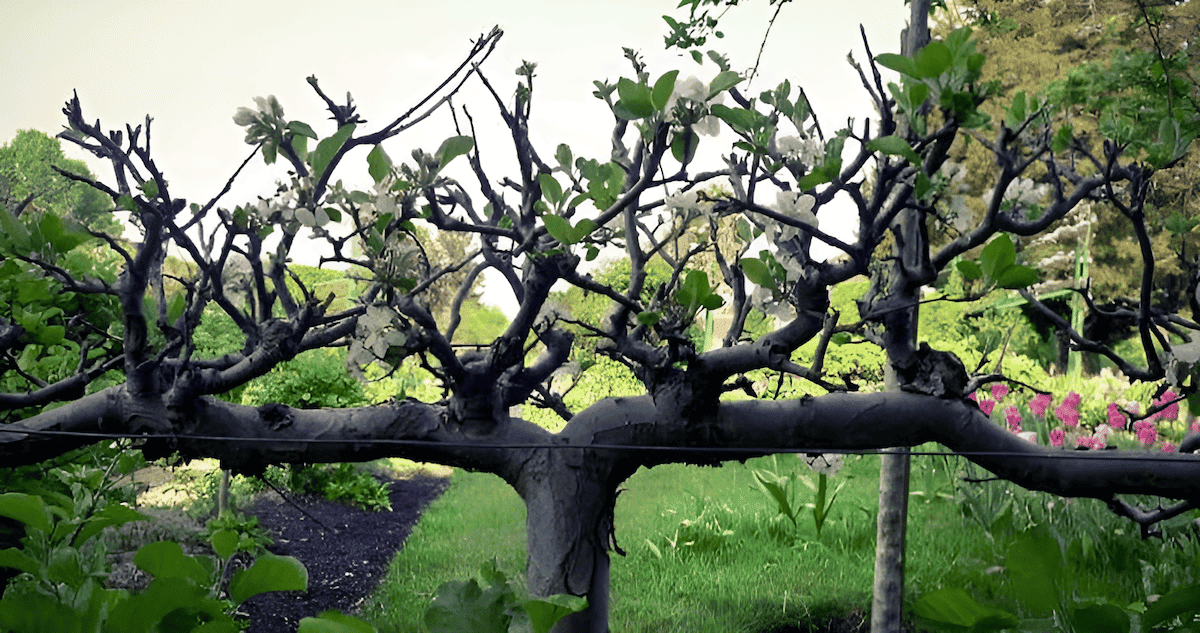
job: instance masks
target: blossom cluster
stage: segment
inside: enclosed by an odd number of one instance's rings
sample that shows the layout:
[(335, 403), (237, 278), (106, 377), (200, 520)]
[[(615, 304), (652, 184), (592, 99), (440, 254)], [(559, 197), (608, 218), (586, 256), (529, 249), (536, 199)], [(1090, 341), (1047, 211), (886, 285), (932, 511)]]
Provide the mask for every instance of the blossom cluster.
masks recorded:
[[(1055, 398), (1049, 394), (1037, 394), (1025, 404), (1034, 420), (1027, 419), (1017, 404), (1006, 404), (1003, 409), (1003, 422), (1010, 432), (1032, 442), (1037, 442), (1038, 433), (1024, 428), (1030, 426), (1054, 425), (1045, 436), (1053, 447), (1071, 447), (1097, 450), (1107, 448), (1110, 439), (1115, 433), (1127, 430), (1129, 419), (1139, 415), (1140, 409), (1137, 403), (1130, 403), (1123, 407), (1116, 402), (1109, 403), (1106, 410), (1106, 421), (1089, 430), (1081, 425), (1080, 406), (1082, 402), (1082, 395), (1072, 390), (1053, 408)], [(1152, 402), (1153, 413), (1136, 420), (1129, 429), (1138, 442), (1147, 447), (1155, 446), (1160, 441), (1159, 424), (1165, 421), (1174, 420), (1180, 417), (1179, 396), (1172, 390), (1168, 389)], [(984, 414), (990, 416), (1012, 391), (1007, 384), (996, 383), (986, 392), (971, 393), (968, 398), (975, 401)], [(1172, 442), (1164, 442), (1161, 447), (1163, 453), (1178, 450)], [(1200, 420), (1191, 422), (1189, 433), (1200, 433)]]

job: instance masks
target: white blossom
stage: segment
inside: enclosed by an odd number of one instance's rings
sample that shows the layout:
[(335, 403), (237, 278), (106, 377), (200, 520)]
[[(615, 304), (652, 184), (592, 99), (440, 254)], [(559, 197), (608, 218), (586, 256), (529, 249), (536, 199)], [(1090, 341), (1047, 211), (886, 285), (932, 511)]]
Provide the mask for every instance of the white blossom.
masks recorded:
[[(803, 224), (814, 227), (818, 227), (818, 219), (812, 211), (816, 201), (814, 196), (790, 191), (779, 191), (776, 196), (775, 209), (782, 214)], [(787, 241), (799, 234), (800, 230), (793, 226), (787, 225), (780, 225), (779, 230), (780, 241)]]
[(687, 215), (698, 210), (699, 207), (698, 190), (684, 191), (668, 196), (664, 200), (664, 204), (668, 210), (685, 215)]
[[(674, 89), (665, 106), (666, 120), (675, 121), (675, 108), (681, 99), (687, 102), (698, 104), (707, 111), (708, 105), (724, 103), (724, 92), (709, 99), (709, 86), (694, 76), (690, 76), (683, 80), (676, 82)], [(720, 130), (720, 120), (717, 116), (708, 115), (703, 117), (691, 126), (692, 130), (698, 134), (710, 136), (716, 136)]]
[(777, 148), (784, 158), (799, 160), (807, 164), (813, 164), (819, 156), (823, 155), (824, 151), (823, 145), (819, 140), (808, 137), (802, 138), (798, 136), (787, 135), (776, 138), (776, 144)]
[(841, 454), (816, 454), (810, 453), (801, 455), (801, 459), (811, 468), (819, 474), (823, 474), (829, 476), (835, 475), (843, 466), (843, 460)]

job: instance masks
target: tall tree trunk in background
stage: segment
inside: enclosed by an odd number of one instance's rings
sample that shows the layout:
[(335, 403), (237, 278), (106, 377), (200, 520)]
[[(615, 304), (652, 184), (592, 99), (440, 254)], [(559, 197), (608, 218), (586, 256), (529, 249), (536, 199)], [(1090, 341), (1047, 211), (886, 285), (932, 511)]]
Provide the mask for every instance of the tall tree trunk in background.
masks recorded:
[[(906, 535), (911, 457), (907, 448), (891, 449), (881, 456), (880, 491), (871, 623), (871, 633), (900, 633), (902, 620)], [(915, 351), (918, 317), (917, 303), (920, 296), (920, 287), (910, 282), (908, 272), (917, 266), (922, 252), (927, 248), (920, 225), (924, 220), (916, 210), (905, 210), (901, 219), (902, 245), (898, 239), (894, 251), (896, 258), (891, 283), (904, 283), (902, 295), (913, 307), (895, 312), (884, 318), (884, 338), (889, 342), (884, 387), (890, 391), (899, 391), (900, 383), (894, 365), (907, 360)], [(928, 22), (930, 0), (912, 0), (909, 25), (903, 35), (902, 54), (911, 56), (929, 41)], [(907, 132), (907, 123), (902, 120), (897, 134), (904, 136)]]

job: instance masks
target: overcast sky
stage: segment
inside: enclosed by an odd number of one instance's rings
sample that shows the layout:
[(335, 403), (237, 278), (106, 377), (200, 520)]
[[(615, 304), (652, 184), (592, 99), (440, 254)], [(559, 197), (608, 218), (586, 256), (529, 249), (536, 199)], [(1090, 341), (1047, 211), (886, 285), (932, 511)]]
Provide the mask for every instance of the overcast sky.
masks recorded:
[[(673, 68), (708, 81), (718, 71), (714, 64), (663, 51), (664, 14), (685, 17), (676, 0), (618, 0), (580, 2), (569, 0), (316, 1), (258, 2), (245, 0), (80, 2), (76, 0), (3, 0), (0, 4), (0, 143), (7, 143), (19, 129), (62, 130), (62, 103), (77, 90), (88, 120), (100, 119), (107, 130), (153, 117), (152, 152), (176, 195), (201, 203), (217, 193), (250, 149), (231, 117), (239, 106), (253, 106), (253, 96), (275, 94), (289, 118), (308, 121), (322, 138), (334, 130), (304, 77), (315, 74), (328, 94), (340, 101), (349, 90), (371, 130), (407, 110), (462, 60), (472, 40), (498, 24), (506, 33), (483, 69), (502, 95), (510, 97), (516, 81), (513, 71), (524, 59), (538, 63), (531, 127), (540, 152), (549, 158), (558, 142), (568, 142), (577, 156), (606, 157), (612, 115), (591, 94), (593, 80), (633, 75), (620, 47), (630, 47), (644, 53), (652, 79)], [(785, 77), (805, 88), (827, 131), (843, 126), (846, 116), (872, 116), (870, 105), (845, 55), (852, 51), (860, 62), (866, 59), (858, 29), (864, 25), (874, 53), (895, 52), (908, 11), (901, 0), (843, 0), (833, 5), (797, 0), (784, 7), (772, 31), (750, 94), (772, 87)], [(726, 37), (707, 44), (727, 54), (736, 70), (751, 68), (773, 8), (764, 0), (745, 0), (721, 21)], [(431, 150), (454, 131), (446, 115), (384, 144), (390, 155), (403, 161), (415, 146)], [(225, 201), (230, 206), (270, 193), (285, 171), (282, 163), (267, 168), (257, 159)], [(500, 153), (500, 125), (482, 92), (471, 90), (455, 103), (468, 104), (486, 143)], [(348, 157), (348, 164), (365, 180), (364, 160)], [(88, 160), (100, 178), (112, 177), (95, 160)]]

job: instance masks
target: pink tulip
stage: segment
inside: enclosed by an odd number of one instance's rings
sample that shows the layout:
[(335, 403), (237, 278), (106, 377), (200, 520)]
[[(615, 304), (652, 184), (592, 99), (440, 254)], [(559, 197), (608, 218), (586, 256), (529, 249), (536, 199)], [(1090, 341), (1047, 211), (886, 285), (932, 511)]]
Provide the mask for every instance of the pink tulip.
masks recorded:
[(1058, 428), (1051, 430), (1049, 434), (1051, 445), (1055, 447), (1062, 447), (1065, 437), (1064, 431)]
[(1006, 384), (1000, 383), (996, 383), (991, 388), (992, 397), (997, 401), (1002, 401), (1005, 395), (1009, 394), (1010, 389)]
[(1114, 429), (1122, 429), (1126, 426), (1127, 420), (1125, 416), (1117, 404), (1116, 402), (1108, 404), (1107, 413), (1108, 425)]
[(1011, 405), (1006, 408), (1004, 413), (1007, 424), (1010, 430), (1015, 433), (1020, 433), (1022, 429), (1022, 417), (1017, 407)]
[(1039, 418), (1044, 418), (1046, 410), (1052, 403), (1053, 399), (1051, 395), (1047, 394), (1038, 394), (1030, 401), (1029, 406), (1032, 413)]
[(977, 403), (979, 407), (986, 415), (990, 416), (997, 402), (993, 400), (982, 400)]

